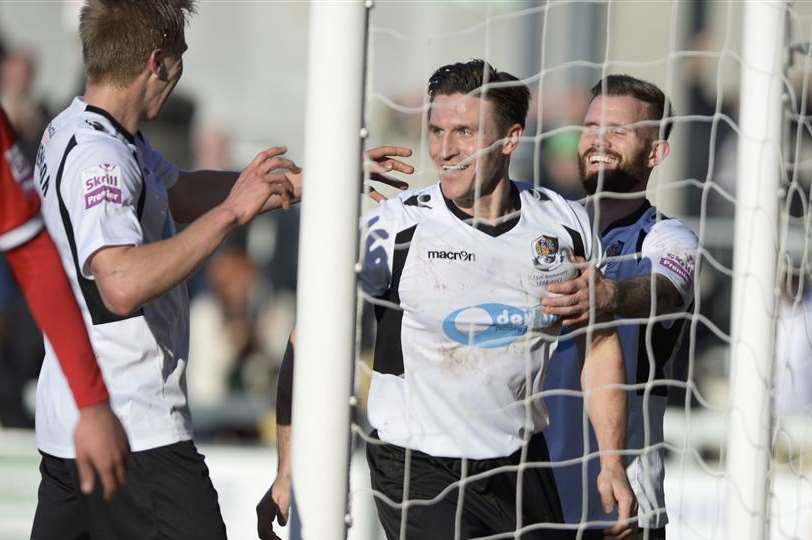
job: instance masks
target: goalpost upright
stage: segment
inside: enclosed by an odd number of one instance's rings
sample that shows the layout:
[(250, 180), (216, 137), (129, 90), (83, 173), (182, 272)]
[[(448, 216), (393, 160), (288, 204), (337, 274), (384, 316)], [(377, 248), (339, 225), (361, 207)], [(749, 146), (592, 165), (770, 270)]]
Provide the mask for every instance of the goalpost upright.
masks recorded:
[(307, 97), (304, 168), (306, 175), (302, 205), (298, 278), (296, 357), (294, 378), (292, 462), (294, 495), (302, 527), (301, 536), (307, 539), (338, 540), (346, 537), (350, 441), (350, 400), (354, 362), (357, 245), (362, 149), (360, 133), (362, 120), (366, 7), (363, 1), (323, 1), (310, 5)]
[(773, 0), (748, 1), (744, 6), (743, 49), (741, 72), (741, 88), (735, 228), (730, 391), (727, 449), (727, 538), (760, 540), (766, 537), (766, 517), (771, 434), (771, 382), (774, 350), (778, 232), (778, 211), (782, 110), (782, 78), (785, 38), (786, 2)]

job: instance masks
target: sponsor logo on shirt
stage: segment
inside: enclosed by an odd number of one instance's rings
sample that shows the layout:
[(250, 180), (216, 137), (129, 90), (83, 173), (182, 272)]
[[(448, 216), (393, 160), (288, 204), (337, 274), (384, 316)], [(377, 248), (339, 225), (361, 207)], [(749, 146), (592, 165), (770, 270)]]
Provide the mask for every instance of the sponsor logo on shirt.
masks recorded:
[(85, 208), (89, 209), (102, 203), (107, 202), (120, 205), (122, 204), (122, 193), (120, 183), (120, 169), (118, 165), (108, 164), (100, 164), (100, 165), (86, 169), (81, 173), (81, 177), (84, 189), (84, 194)]
[(555, 268), (562, 262), (566, 260), (570, 253), (568, 248), (559, 249), (559, 242), (558, 237), (543, 235), (534, 240), (531, 247), (533, 264), (537, 270), (548, 271)]
[(466, 262), (476, 262), (476, 256), (473, 252), (469, 252), (464, 250), (458, 251), (430, 250), (428, 253), (428, 259), (452, 260)]
[(686, 282), (691, 281), (694, 273), (695, 261), (694, 255), (689, 253), (681, 254), (669, 252), (662, 256), (659, 261), (659, 265), (671, 271)]
[(537, 331), (551, 326), (558, 321), (558, 316), (547, 314), (537, 308), (522, 308), (500, 303), (486, 303), (455, 310), (445, 318), (442, 325), (445, 336), (455, 342), (464, 345), (482, 348), (495, 348), (504, 347), (525, 335), (530, 331)]

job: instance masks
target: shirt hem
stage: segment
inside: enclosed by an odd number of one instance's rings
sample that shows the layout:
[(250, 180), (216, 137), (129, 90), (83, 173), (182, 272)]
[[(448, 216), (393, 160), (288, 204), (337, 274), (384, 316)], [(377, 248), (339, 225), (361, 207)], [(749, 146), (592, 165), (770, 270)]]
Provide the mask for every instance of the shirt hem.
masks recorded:
[[(148, 450), (181, 442), (192, 440), (193, 438), (190, 432), (185, 434), (175, 434), (170, 436), (142, 438), (130, 437), (130, 452), (139, 452)], [(45, 444), (38, 441), (37, 446), (38, 450), (51, 456), (64, 459), (75, 459), (75, 450), (73, 446), (57, 445)]]

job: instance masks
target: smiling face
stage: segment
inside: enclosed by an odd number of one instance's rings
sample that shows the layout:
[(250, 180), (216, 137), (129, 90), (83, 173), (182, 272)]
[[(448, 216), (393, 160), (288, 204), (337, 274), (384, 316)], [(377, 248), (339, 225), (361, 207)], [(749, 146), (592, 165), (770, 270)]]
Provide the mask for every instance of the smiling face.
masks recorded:
[(578, 147), (580, 171), (585, 190), (590, 194), (596, 193), (600, 173), (603, 173), (603, 190), (624, 193), (644, 190), (653, 167), (659, 164), (667, 154), (667, 142), (657, 139), (657, 127), (639, 124), (651, 119), (648, 104), (631, 96), (598, 95), (591, 103), (586, 115)]
[[(521, 127), (517, 123), (506, 130), (499, 127), (492, 105), (487, 99), (458, 93), (450, 95), (437, 95), (432, 102), (429, 119), (429, 155), (438, 172), (444, 195), (463, 208), (472, 208), (475, 198), (477, 181), (480, 181), (480, 195), (489, 194), (500, 180), (507, 178), (507, 169), (510, 155), (515, 148), (514, 142), (521, 134)], [(507, 136), (507, 141), (499, 141)]]

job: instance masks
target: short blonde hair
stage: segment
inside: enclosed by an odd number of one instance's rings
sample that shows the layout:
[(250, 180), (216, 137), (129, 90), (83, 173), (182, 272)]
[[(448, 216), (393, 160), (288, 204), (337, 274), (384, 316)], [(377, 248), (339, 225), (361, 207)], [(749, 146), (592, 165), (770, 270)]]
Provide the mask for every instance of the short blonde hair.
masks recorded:
[(87, 79), (92, 83), (106, 83), (125, 85), (132, 81), (142, 70), (152, 51), (159, 48), (180, 50), (188, 17), (195, 12), (195, 0), (87, 0), (81, 10), (79, 30)]

